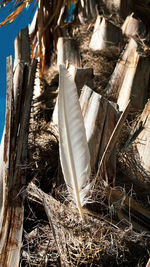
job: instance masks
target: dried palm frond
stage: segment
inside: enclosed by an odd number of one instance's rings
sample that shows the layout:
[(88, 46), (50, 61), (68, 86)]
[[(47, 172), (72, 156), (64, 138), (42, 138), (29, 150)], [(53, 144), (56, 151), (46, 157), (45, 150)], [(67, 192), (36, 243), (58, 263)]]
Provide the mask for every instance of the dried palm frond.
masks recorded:
[[(38, 0), (38, 7), (36, 15), (34, 18), (35, 19), (34, 24), (34, 29), (30, 35), (32, 48), (32, 58), (39, 57), (40, 59), (39, 68), (40, 66), (40, 77), (51, 63), (51, 56), (56, 47), (58, 37), (62, 35), (62, 32), (60, 24), (62, 24), (63, 16), (64, 12), (66, 14), (69, 9), (72, 2), (76, 2), (78, 1), (60, 0), (55, 0), (51, 1), (43, 0)], [(34, 1), (36, 7), (37, 0), (17, 0), (12, 7), (12, 11), (0, 24), (0, 26), (5, 26), (13, 22), (20, 14), (24, 9)], [(1, 5), (5, 6), (12, 3), (12, 1), (2, 0)]]
[[(13, 22), (28, 5), (32, 3), (31, 2), (34, 0), (26, 0), (22, 1), (16, 1), (16, 3), (13, 7), (14, 11), (11, 11), (13, 12), (9, 14), (0, 24), (0, 26), (5, 26)], [(11, 1), (7, 1), (3, 0), (4, 1), (0, 1), (4, 4), (5, 7), (8, 3), (11, 3)]]

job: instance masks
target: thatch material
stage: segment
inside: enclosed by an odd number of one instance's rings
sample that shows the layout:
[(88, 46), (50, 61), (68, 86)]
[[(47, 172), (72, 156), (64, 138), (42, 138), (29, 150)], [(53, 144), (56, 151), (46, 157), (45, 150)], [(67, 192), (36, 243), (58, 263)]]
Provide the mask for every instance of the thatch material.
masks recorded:
[[(115, 266), (123, 266), (123, 264), (128, 264), (128, 266), (136, 266), (139, 261), (139, 257), (141, 257), (143, 262), (147, 263), (148, 257), (146, 249), (149, 245), (150, 239), (147, 235), (135, 233), (131, 228), (128, 228), (124, 231), (111, 223), (107, 222), (103, 216), (97, 216), (87, 211), (85, 211), (86, 224), (82, 224), (77, 211), (72, 203), (64, 205), (44, 193), (33, 184), (30, 184), (28, 188), (28, 198), (34, 202), (41, 203), (45, 208), (50, 221), (50, 228), (41, 222), (37, 223), (33, 230), (25, 233), (25, 243), (22, 250), (22, 261), (26, 262), (25, 266), (29, 266), (32, 262), (32, 266), (37, 266), (39, 263), (41, 266), (53, 264), (52, 266), (58, 266), (59, 261), (65, 265), (63, 266), (83, 266), (83, 264), (87, 266), (106, 266), (115, 264)], [(136, 246), (136, 257), (133, 253)], [(38, 246), (36, 245), (38, 241)]]

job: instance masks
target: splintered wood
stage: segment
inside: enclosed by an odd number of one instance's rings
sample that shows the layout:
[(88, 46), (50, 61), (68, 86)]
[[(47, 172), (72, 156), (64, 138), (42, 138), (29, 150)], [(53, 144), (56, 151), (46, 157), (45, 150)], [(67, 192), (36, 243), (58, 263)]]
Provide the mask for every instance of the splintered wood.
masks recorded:
[(119, 111), (124, 111), (125, 107), (130, 99), (132, 102), (132, 107), (135, 111), (139, 111), (144, 107), (147, 95), (149, 79), (150, 71), (150, 58), (143, 55), (138, 51), (138, 45), (135, 40), (131, 38), (125, 49), (122, 54), (117, 64), (109, 82), (106, 89), (106, 93), (118, 94), (117, 102), (119, 106)]
[(122, 17), (123, 19), (127, 18), (125, 17), (131, 13), (131, 10), (133, 3), (134, 0), (102, 0), (102, 1), (106, 6), (110, 12), (111, 13), (116, 13)]
[(139, 134), (137, 136), (134, 142), (134, 146), (136, 147), (140, 160), (141, 164), (146, 171), (150, 173), (150, 100), (149, 100), (146, 105), (143, 111), (136, 127), (136, 132), (137, 130)]
[(57, 62), (58, 68), (60, 64), (65, 65), (67, 67), (69, 67), (71, 65), (78, 67), (80, 67), (80, 57), (78, 49), (76, 45), (76, 41), (71, 38), (66, 38), (60, 37), (59, 39), (58, 37), (57, 48), (58, 53), (57, 58)]
[[(80, 103), (82, 112), (84, 119), (87, 140), (91, 156), (91, 168), (93, 173), (97, 172), (98, 163), (101, 158), (103, 154), (110, 137), (115, 127), (116, 123), (118, 119), (118, 112), (113, 103), (105, 99), (105, 98), (93, 91), (88, 87), (84, 85), (80, 98)], [(110, 183), (114, 183), (115, 179), (116, 172), (115, 149), (109, 159), (109, 160), (106, 164), (107, 171), (107, 175)]]
[(6, 110), (6, 114), (4, 138), (4, 144), (2, 141), (3, 150), (4, 152), (2, 156), (3, 160), (3, 169), (0, 178), (0, 184), (3, 188), (0, 204), (0, 266), (4, 267), (11, 266), (18, 267), (20, 259), (20, 251), (22, 243), (22, 236), (24, 216), (24, 195), (22, 191), (25, 184), (26, 178), (27, 151), (28, 135), (31, 102), (36, 68), (36, 59), (29, 67), (29, 58), (26, 57), (26, 49), (24, 50), (24, 44), (28, 45), (25, 47), (29, 49), (29, 41), (27, 33), (27, 29), (21, 31), (15, 43), (16, 54), (14, 74), (14, 80), (13, 82), (12, 62), (12, 58), (7, 58), (7, 89)]
[(115, 47), (119, 46), (122, 41), (122, 34), (121, 29), (110, 22), (106, 19), (99, 16), (98, 16), (94, 27), (94, 31), (92, 36), (90, 44), (90, 48), (93, 50), (102, 50), (106, 48), (114, 46)]
[(129, 37), (133, 37), (140, 36), (142, 38), (144, 38), (146, 35), (146, 28), (145, 26), (140, 19), (135, 18), (134, 13), (133, 13), (127, 17), (122, 26), (122, 30), (123, 34), (124, 34)]

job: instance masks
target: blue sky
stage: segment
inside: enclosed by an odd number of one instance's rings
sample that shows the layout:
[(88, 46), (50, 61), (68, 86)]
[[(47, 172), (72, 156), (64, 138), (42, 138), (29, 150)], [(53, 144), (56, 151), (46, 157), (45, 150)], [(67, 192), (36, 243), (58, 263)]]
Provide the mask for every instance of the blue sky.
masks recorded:
[[(5, 112), (6, 92), (6, 58), (11, 55), (12, 55), (14, 60), (14, 41), (19, 31), (27, 26), (31, 21), (34, 14), (34, 12), (33, 8), (34, 2), (33, 2), (30, 7), (25, 10), (24, 14), (20, 15), (13, 23), (4, 27), (0, 27), (0, 141), (2, 140), (1, 139), (5, 122)], [(0, 9), (0, 22), (4, 20), (3, 19), (9, 15), (9, 11), (11, 6), (4, 8)]]

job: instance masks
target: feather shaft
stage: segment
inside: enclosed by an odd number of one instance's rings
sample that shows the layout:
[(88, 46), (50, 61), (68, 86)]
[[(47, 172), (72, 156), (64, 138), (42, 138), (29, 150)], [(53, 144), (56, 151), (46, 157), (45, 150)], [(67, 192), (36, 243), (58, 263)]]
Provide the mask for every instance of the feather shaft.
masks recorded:
[[(76, 174), (75, 170), (75, 166), (73, 158), (73, 153), (71, 145), (71, 142), (68, 130), (68, 126), (67, 124), (66, 130), (66, 134), (68, 141), (67, 151), (68, 155), (69, 162), (68, 163), (70, 164), (71, 168), (70, 167), (71, 171), (72, 183), (74, 184), (75, 192), (75, 196), (78, 208), (82, 219), (84, 219), (83, 212), (80, 200), (78, 187)], [(66, 117), (67, 115), (65, 110), (64, 108), (64, 112), (66, 123), (67, 121), (67, 117)]]
[(59, 86), (58, 109), (58, 121), (60, 141), (59, 143), (60, 159), (65, 181), (69, 191), (75, 201), (82, 219), (84, 220), (83, 212), (82, 207), (86, 202), (86, 196), (88, 191), (90, 187), (89, 181), (90, 171), (91, 173), (90, 164), (90, 157), (85, 131), (84, 124), (78, 97), (76, 85), (64, 66), (60, 64), (60, 82)]

